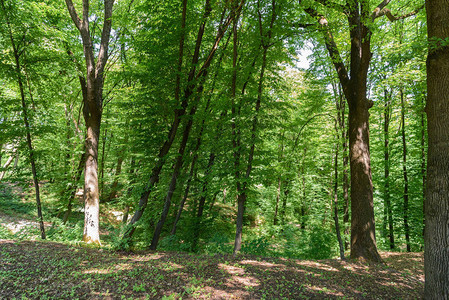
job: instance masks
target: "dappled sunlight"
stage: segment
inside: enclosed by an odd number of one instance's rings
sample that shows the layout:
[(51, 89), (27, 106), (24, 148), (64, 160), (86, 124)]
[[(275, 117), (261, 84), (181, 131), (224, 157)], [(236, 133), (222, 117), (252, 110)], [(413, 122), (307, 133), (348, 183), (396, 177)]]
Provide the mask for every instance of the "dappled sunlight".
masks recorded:
[[(11, 280), (7, 278), (10, 287), (7, 291), (7, 295), (18, 295), (12, 280), (19, 281), (21, 285), (38, 287), (42, 282), (58, 280), (58, 287), (49, 293), (46, 289), (47, 296), (62, 296), (69, 298), (73, 285), (77, 284), (84, 296), (92, 298), (115, 298), (119, 295), (123, 295), (127, 298), (142, 299), (148, 294), (152, 300), (166, 297), (192, 299), (300, 299), (357, 298), (370, 299), (409, 298), (416, 299), (422, 297), (423, 282), (416, 276), (422, 274), (422, 253), (381, 253), (388, 265), (367, 265), (360, 262), (344, 261), (333, 259), (312, 261), (293, 259), (243, 257), (237, 260), (230, 255), (207, 256), (165, 252), (159, 253), (152, 252), (133, 254), (106, 252), (101, 250), (69, 247), (54, 243), (28, 242), (17, 243), (8, 240), (0, 242), (1, 271), (16, 274), (18, 270), (31, 271), (25, 276), (11, 276)], [(43, 275), (35, 276), (34, 271), (37, 267)], [(40, 249), (39, 260), (35, 258), (36, 249)], [(58, 279), (50, 276), (57, 273)]]
[(242, 268), (225, 264), (219, 263), (218, 266), (218, 268), (225, 271), (229, 274), (234, 275), (243, 275), (245, 272), (246, 271)]
[(327, 296), (339, 297), (343, 297), (345, 295), (341, 292), (333, 291), (328, 289), (328, 288), (320, 286), (313, 285), (311, 286), (306, 286), (306, 290), (307, 289), (315, 293), (317, 293), (323, 296), (324, 298), (327, 294)]
[(137, 262), (146, 262), (148, 261), (161, 259), (165, 257), (165, 255), (157, 253), (153, 254), (149, 254), (144, 256), (125, 256), (120, 259), (122, 259)]
[(108, 274), (113, 272), (113, 270), (101, 269), (88, 269), (90, 270), (86, 270), (81, 273), (85, 274)]
[(276, 267), (280, 268), (281, 267), (285, 267), (284, 265), (272, 263), (266, 261), (248, 260), (242, 260), (240, 263), (244, 265), (249, 265), (261, 267), (268, 268), (272, 268)]

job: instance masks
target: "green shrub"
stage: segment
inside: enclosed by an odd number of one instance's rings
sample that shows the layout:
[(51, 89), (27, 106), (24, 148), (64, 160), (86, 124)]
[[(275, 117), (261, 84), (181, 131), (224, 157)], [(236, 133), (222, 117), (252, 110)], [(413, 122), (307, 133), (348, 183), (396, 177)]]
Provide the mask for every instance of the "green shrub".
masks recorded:
[(69, 242), (67, 243), (79, 242), (83, 234), (83, 223), (79, 222), (75, 224), (63, 224), (60, 219), (53, 219), (53, 225), (47, 232), (47, 239), (60, 242)]
[(206, 243), (205, 247), (204, 248), (204, 252), (208, 254), (223, 254), (232, 253), (233, 249), (233, 245), (231, 244), (230, 243), (230, 239), (225, 235), (218, 233), (217, 233), (211, 237)]
[(248, 241), (246, 241), (242, 244), (242, 248), (241, 250), (243, 253), (257, 255), (266, 256), (271, 254), (272, 252), (272, 248), (268, 239), (267, 238), (262, 236)]

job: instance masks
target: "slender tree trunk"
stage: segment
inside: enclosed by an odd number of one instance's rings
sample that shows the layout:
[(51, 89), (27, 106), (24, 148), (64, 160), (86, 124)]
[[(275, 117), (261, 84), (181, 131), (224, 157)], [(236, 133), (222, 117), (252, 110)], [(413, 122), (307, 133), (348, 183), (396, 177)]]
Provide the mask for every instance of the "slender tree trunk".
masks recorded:
[(287, 202), (290, 191), (291, 180), (288, 180), (284, 182), (284, 194), (282, 198), (282, 206), (280, 211), (280, 215), (281, 225), (285, 226), (284, 225), (286, 224), (286, 220)]
[(277, 225), (278, 223), (278, 219), (277, 219), (279, 203), (281, 190), (281, 184), (282, 182), (280, 177), (278, 177), (278, 183), (276, 195), (275, 210), (274, 214), (273, 225)]
[[(176, 232), (176, 227), (178, 222), (180, 218), (186, 201), (189, 194), (190, 186), (195, 174), (195, 168), (199, 155), (199, 149), (201, 145), (202, 141), (202, 137), (204, 129), (206, 118), (204, 117), (201, 124), (199, 133), (197, 139), (195, 148), (192, 153), (194, 153), (188, 178), (185, 190), (184, 195), (180, 203), (171, 232), (173, 236)], [(219, 72), (220, 68), (225, 52), (223, 51), (218, 61), (218, 69), (215, 74), (210, 92), (204, 112), (206, 116), (209, 112), (209, 108), (211, 100), (215, 87), (216, 82)], [(213, 157), (212, 161), (209, 162), (208, 168), (206, 172), (206, 177), (205, 182), (207, 182), (207, 176), (209, 171), (213, 164), (216, 155), (211, 152), (211, 158)], [(206, 197), (205, 192), (206, 183), (203, 183), (203, 193), (201, 197)], [(217, 129), (217, 133), (221, 131), (221, 122), (218, 122)], [(232, 34), (230, 34), (223, 49), (226, 49), (230, 38)], [(221, 115), (222, 117), (226, 115), (226, 110)], [(218, 139), (219, 135), (215, 138)]]
[[(252, 122), (250, 148), (244, 182), (240, 185), (242, 189), (237, 192), (239, 192), (237, 200), (238, 204), (238, 207), (236, 223), (236, 231), (233, 254), (234, 256), (240, 251), (242, 242), (243, 223), (243, 219), (247, 194), (247, 185), (251, 174), (254, 155), (256, 138), (258, 123), (258, 115), (260, 110), (263, 90), (264, 78), (267, 61), (267, 53), (270, 46), (273, 26), (277, 16), (276, 11), (276, 1), (272, 0), (272, 7), (270, 24), (267, 33), (262, 32), (262, 20), (260, 10), (259, 13), (259, 19), (261, 40), (261, 44), (263, 48), (262, 64), (259, 77), (258, 90), (258, 94), (256, 102), (254, 114)], [(236, 47), (237, 45), (237, 25), (235, 22), (234, 27), (235, 40), (234, 45), (235, 51), (237, 51)], [(234, 54), (234, 60), (237, 57), (236, 52)], [(235, 62), (232, 67), (236, 67)], [(233, 80), (237, 79), (235, 76)], [(234, 90), (234, 97), (235, 95), (235, 88)]]
[(177, 181), (183, 164), (184, 158), (184, 154), (190, 133), (193, 123), (193, 118), (196, 112), (199, 100), (200, 100), (203, 87), (202, 88), (203, 83), (200, 83), (197, 93), (195, 102), (192, 107), (189, 114), (187, 122), (184, 129), (183, 136), (178, 152), (178, 156), (174, 167), (172, 176), (165, 200), (164, 207), (159, 220), (156, 226), (152, 241), (149, 249), (156, 250), (160, 235), (167, 216), (168, 214), (173, 194), (176, 188)]
[(341, 260), (345, 260), (344, 250), (345, 252), (345, 250), (343, 241), (341, 237), (341, 235), (338, 214), (338, 162), (339, 148), (340, 144), (338, 130), (337, 126), (336, 124), (336, 129), (337, 137), (335, 154), (334, 165), (334, 180), (333, 199), (334, 213), (334, 217), (333, 215), (337, 238), (339, 245), (340, 258)]
[(3, 166), (2, 167), (2, 171), (0, 173), (0, 181), (2, 181), (7, 171), (7, 169), (10, 165), (16, 156), (16, 151), (14, 148), (13, 151), (11, 155), (7, 160)]
[(65, 194), (69, 194), (68, 204), (67, 205), (67, 209), (63, 217), (63, 224), (66, 224), (71, 214), (72, 210), (72, 202), (74, 201), (76, 194), (78, 186), (77, 184), (81, 178), (82, 173), (85, 162), (85, 152), (82, 153), (75, 175), (72, 179), (73, 184), (71, 188), (68, 193), (63, 193)]
[(427, 62), (427, 90), (428, 94), (426, 111), (427, 115), (428, 148), (427, 165), (426, 200), (425, 208), (426, 210), (425, 247), (424, 260), (425, 280), (424, 299), (449, 299), (449, 71), (449, 46), (447, 42), (449, 38), (449, 0), (426, 0), (428, 40), (429, 44)]
[(31, 133), (31, 129), (28, 118), (28, 111), (25, 98), (25, 88), (23, 82), (21, 73), (20, 60), (20, 53), (13, 36), (9, 15), (6, 10), (3, 0), (1, 0), (1, 4), (4, 15), (5, 15), (7, 27), (11, 44), (13, 50), (13, 54), (15, 62), (15, 70), (17, 77), (21, 98), (21, 102), (22, 114), (25, 127), (26, 131), (26, 139), (28, 148), (31, 167), (35, 191), (36, 203), (40, 228), (41, 236), (42, 240), (46, 238), (45, 229), (43, 219), (40, 196), (39, 183), (35, 162), (34, 149), (32, 145)]
[(388, 222), (388, 229), (389, 245), (390, 249), (394, 249), (395, 247), (394, 235), (393, 220), (390, 192), (390, 175), (389, 142), (389, 128), (391, 113), (391, 92), (388, 96), (388, 92), (385, 88), (384, 93), (385, 102), (384, 105), (384, 181), (385, 179), (384, 188), (384, 207), (385, 205), (384, 214), (384, 218), (385, 228)]
[[(278, 212), (280, 196), (281, 193), (282, 181), (280, 176), (278, 176), (277, 182), (278, 182), (276, 194), (275, 209), (273, 221), (273, 225), (277, 225), (278, 221), (277, 216), (278, 218)], [(278, 159), (279, 164), (281, 164), (283, 159), (284, 146), (283, 142), (284, 138), (284, 134), (282, 131), (280, 136), (281, 140), (280, 151)]]
[(408, 181), (407, 164), (407, 149), (406, 145), (405, 124), (405, 102), (402, 88), (400, 91), (401, 103), (401, 115), (402, 129), (401, 129), (403, 152), (402, 151), (403, 157), (403, 176), (404, 180), (403, 209), (403, 217), (406, 245), (407, 252), (411, 252), (410, 237), (410, 230), (408, 221), (409, 217), (408, 211), (409, 209)]
[(426, 178), (426, 128), (425, 124), (426, 112), (425, 113), (426, 97), (424, 96), (422, 97), (421, 116), (421, 165), (422, 187), (422, 191), (423, 203), (422, 207), (423, 213), (423, 223), (422, 221), (423, 227), (422, 234), (424, 238), (425, 230), (425, 212)]

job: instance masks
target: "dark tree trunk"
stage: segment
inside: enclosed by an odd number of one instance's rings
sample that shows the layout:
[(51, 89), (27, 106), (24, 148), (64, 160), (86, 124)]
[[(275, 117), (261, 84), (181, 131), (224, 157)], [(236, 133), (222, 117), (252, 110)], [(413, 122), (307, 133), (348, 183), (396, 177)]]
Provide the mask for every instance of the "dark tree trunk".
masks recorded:
[[(261, 42), (263, 50), (262, 62), (258, 86), (258, 94), (255, 107), (254, 116), (252, 121), (250, 149), (249, 153), (244, 182), (240, 184), (238, 181), (238, 199), (237, 197), (238, 207), (236, 225), (236, 231), (233, 254), (235, 256), (240, 251), (242, 242), (243, 223), (243, 219), (247, 194), (247, 184), (249, 180), (252, 169), (252, 165), (254, 156), (256, 138), (258, 123), (258, 116), (261, 105), (262, 96), (263, 90), (264, 76), (267, 63), (267, 53), (270, 46), (273, 26), (277, 16), (276, 11), (276, 1), (272, 0), (271, 17), (270, 24), (267, 32), (265, 34), (262, 28), (262, 18), (259, 10), (259, 18)], [(235, 60), (237, 57), (237, 21), (234, 24), (234, 62), (233, 67), (236, 68)], [(235, 85), (236, 76), (233, 76), (233, 85)], [(234, 89), (233, 99), (235, 96), (235, 86)], [(238, 168), (235, 172), (239, 172)]]
[[(46, 239), (45, 229), (43, 219), (40, 196), (39, 184), (39, 180), (37, 174), (36, 166), (35, 162), (34, 149), (32, 145), (31, 130), (28, 118), (28, 111), (26, 102), (25, 97), (25, 88), (23, 82), (21, 73), (20, 58), (20, 52), (24, 53), (24, 48), (21, 52), (17, 47), (16, 42), (14, 39), (10, 21), (9, 19), (9, 15), (6, 10), (3, 0), (1, 0), (2, 9), (6, 19), (7, 28), (11, 44), (13, 50), (13, 54), (15, 63), (15, 70), (17, 77), (21, 98), (22, 115), (25, 127), (26, 133), (26, 138), (28, 149), (35, 191), (36, 203), (41, 236), (42, 239)], [(30, 94), (31, 96), (31, 89)]]
[[(206, 118), (204, 117), (201, 124), (198, 136), (196, 141), (196, 145), (193, 151), (193, 157), (192, 161), (188, 179), (186, 185), (184, 195), (180, 203), (171, 232), (173, 236), (176, 232), (176, 227), (179, 220), (181, 216), (184, 206), (189, 194), (190, 186), (195, 174), (195, 168), (199, 155), (199, 151), (202, 141), (202, 137), (204, 130)], [(204, 112), (206, 116), (209, 112), (209, 108), (211, 100), (215, 87), (216, 82), (219, 72), (220, 68), (225, 52), (224, 50), (219, 59), (216, 73), (215, 73), (212, 85), (207, 102)], [(204, 197), (204, 201), (205, 201), (207, 185), (207, 177), (214, 162), (215, 154), (211, 151), (209, 162), (206, 173), (206, 178), (203, 184), (203, 191), (200, 202), (200, 204)], [(220, 138), (219, 134), (221, 131), (221, 127), (222, 122), (218, 122), (217, 129), (217, 134), (216, 139)], [(229, 36), (224, 47), (226, 50), (231, 35), (230, 33)], [(221, 115), (223, 118), (226, 114), (225, 110)]]
[(79, 164), (76, 170), (76, 172), (72, 180), (73, 183), (71, 188), (69, 191), (69, 197), (67, 207), (67, 209), (63, 217), (63, 223), (65, 224), (68, 220), (71, 214), (72, 210), (72, 202), (73, 202), (75, 198), (79, 180), (80, 180), (85, 162), (85, 152), (83, 152), (80, 159)]
[(189, 114), (187, 123), (184, 128), (183, 137), (178, 152), (178, 156), (175, 164), (173, 170), (173, 172), (170, 183), (165, 200), (164, 207), (159, 220), (156, 226), (151, 244), (149, 248), (151, 250), (156, 250), (162, 229), (169, 211), (173, 194), (176, 188), (178, 178), (183, 164), (184, 158), (184, 154), (190, 133), (193, 123), (193, 118), (196, 112), (197, 106), (201, 96), (202, 84), (201, 82), (195, 102), (192, 107)]
[(427, 90), (428, 94), (426, 111), (427, 115), (428, 145), (427, 168), (426, 203), (425, 251), (424, 258), (425, 282), (424, 299), (449, 299), (449, 47), (447, 43), (449, 39), (449, 2), (445, 0), (426, 0), (428, 38), (429, 42), (427, 62)]
[(423, 213), (423, 221), (422, 219), (423, 228), (422, 233), (424, 238), (425, 228), (425, 212), (426, 178), (426, 123), (425, 125), (426, 117), (425, 106), (426, 101), (426, 97), (424, 96), (422, 97), (421, 110), (421, 163), (421, 167), (422, 185), (423, 207), (422, 205)]
[(336, 129), (337, 137), (335, 154), (334, 165), (334, 181), (333, 198), (334, 212), (334, 216), (333, 216), (337, 238), (339, 245), (340, 260), (345, 260), (344, 250), (345, 252), (345, 250), (343, 241), (341, 237), (341, 235), (338, 214), (338, 164), (339, 146), (340, 144), (338, 130), (337, 126), (336, 125)]
[[(273, 221), (273, 225), (277, 225), (278, 223), (278, 216), (279, 204), (280, 196), (281, 192), (282, 182), (280, 175), (279, 176), (277, 180), (278, 185), (277, 186), (276, 197), (275, 204), (275, 208)], [(278, 158), (278, 163), (281, 164), (283, 159), (284, 146), (283, 142), (284, 138), (284, 133), (282, 132), (280, 136), (281, 141), (279, 157)]]
[(278, 223), (278, 217), (277, 219), (278, 214), (278, 210), (280, 197), (281, 189), (281, 184), (282, 182), (280, 177), (278, 177), (278, 188), (277, 186), (276, 196), (275, 209), (273, 221), (273, 225), (277, 225)]
[(387, 89), (384, 92), (385, 103), (384, 104), (384, 182), (384, 222), (384, 228), (386, 234), (386, 224), (388, 224), (388, 229), (389, 245), (390, 249), (394, 249), (395, 247), (394, 235), (393, 220), (390, 192), (390, 175), (389, 142), (389, 127), (391, 115), (391, 92), (389, 95)]
[(410, 230), (408, 221), (409, 217), (408, 211), (409, 209), (409, 201), (408, 188), (409, 188), (407, 168), (407, 149), (406, 145), (405, 122), (405, 102), (403, 92), (401, 88), (400, 92), (401, 102), (401, 118), (402, 128), (401, 128), (403, 155), (403, 174), (404, 182), (403, 205), (403, 218), (407, 252), (411, 252), (410, 237)]

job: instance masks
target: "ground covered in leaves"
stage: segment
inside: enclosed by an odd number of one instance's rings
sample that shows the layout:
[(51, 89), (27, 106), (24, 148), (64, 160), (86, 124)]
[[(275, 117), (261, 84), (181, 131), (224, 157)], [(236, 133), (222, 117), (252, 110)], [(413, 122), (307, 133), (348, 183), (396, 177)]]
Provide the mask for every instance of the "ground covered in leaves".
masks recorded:
[(226, 255), (209, 256), (175, 252), (147, 252), (133, 253), (111, 252), (105, 250), (70, 246), (65, 244), (47, 242), (0, 240), (0, 298), (61, 299), (65, 298), (96, 299), (304, 299), (417, 299), (422, 297), (424, 281), (422, 253), (405, 253), (381, 252), (385, 265), (370, 265), (333, 259), (316, 261), (241, 256), (236, 258)]

